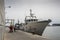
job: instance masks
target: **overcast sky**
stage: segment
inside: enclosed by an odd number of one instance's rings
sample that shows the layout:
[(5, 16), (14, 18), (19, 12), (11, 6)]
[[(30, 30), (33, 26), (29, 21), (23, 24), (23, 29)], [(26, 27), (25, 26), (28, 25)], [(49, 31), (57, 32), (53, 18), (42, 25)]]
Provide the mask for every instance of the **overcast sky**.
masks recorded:
[[(36, 18), (43, 19), (52, 19), (53, 23), (60, 23), (60, 0), (5, 0), (5, 8), (6, 18), (10, 18), (18, 20), (16, 19), (18, 19), (23, 22), (24, 22), (24, 19), (26, 15), (29, 15), (30, 11), (29, 13), (29, 9), (32, 9), (33, 13), (38, 17)], [(11, 8), (8, 8), (8, 6), (11, 6)]]

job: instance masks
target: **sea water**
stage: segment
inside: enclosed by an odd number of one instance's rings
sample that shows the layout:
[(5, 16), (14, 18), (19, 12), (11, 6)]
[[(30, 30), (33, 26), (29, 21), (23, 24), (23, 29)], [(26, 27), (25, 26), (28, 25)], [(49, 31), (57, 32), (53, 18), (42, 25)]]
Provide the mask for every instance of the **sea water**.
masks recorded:
[(60, 26), (47, 26), (45, 30), (44, 31), (42, 36), (49, 39), (54, 40), (60, 40)]

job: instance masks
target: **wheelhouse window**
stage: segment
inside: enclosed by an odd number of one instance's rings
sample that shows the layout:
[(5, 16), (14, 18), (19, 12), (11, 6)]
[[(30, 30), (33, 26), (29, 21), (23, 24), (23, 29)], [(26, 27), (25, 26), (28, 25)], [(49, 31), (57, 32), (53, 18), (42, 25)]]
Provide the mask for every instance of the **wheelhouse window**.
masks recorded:
[(30, 19), (25, 21), (29, 22), (34, 21), (39, 21), (36, 19)]

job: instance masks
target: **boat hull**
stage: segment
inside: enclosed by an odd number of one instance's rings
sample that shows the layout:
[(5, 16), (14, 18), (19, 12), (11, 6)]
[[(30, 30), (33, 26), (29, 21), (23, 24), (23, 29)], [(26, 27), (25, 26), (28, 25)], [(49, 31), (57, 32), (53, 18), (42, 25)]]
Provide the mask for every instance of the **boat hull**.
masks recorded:
[(33, 22), (29, 23), (24, 26), (24, 31), (29, 32), (35, 34), (43, 35), (42, 34), (43, 32), (46, 27), (49, 23), (49, 21), (39, 21), (37, 22)]

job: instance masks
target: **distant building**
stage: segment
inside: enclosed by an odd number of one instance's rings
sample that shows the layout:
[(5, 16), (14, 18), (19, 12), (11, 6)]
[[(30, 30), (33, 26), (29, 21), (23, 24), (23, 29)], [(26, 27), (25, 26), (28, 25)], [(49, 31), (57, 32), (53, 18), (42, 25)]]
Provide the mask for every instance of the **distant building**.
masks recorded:
[(52, 24), (52, 26), (60, 26), (60, 24)]

